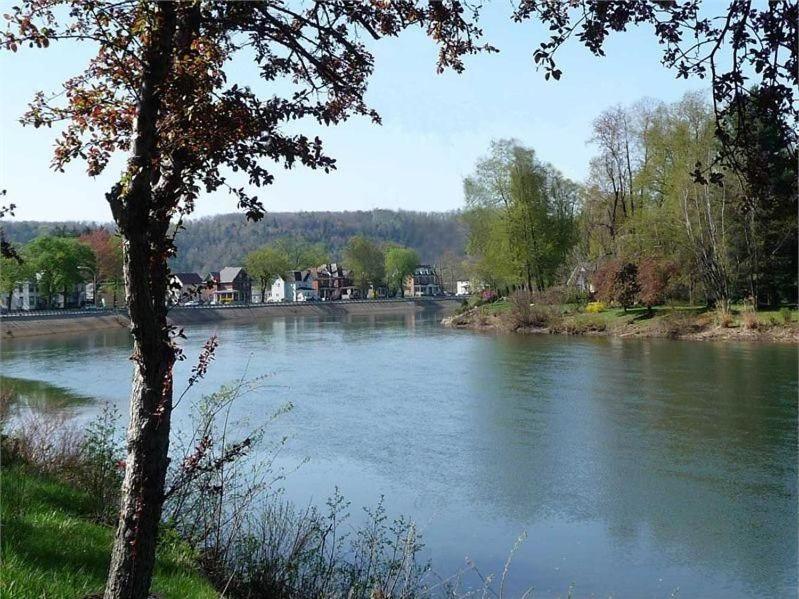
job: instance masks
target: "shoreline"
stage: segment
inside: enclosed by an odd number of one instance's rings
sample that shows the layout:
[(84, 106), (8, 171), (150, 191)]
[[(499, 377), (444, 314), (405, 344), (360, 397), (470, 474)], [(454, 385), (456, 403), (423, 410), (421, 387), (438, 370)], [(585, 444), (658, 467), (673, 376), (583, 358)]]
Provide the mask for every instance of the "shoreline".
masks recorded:
[[(252, 304), (244, 306), (173, 308), (169, 311), (168, 322), (173, 325), (183, 326), (195, 324), (210, 324), (224, 322), (253, 322), (261, 319), (285, 316), (335, 316), (381, 314), (403, 314), (425, 311), (440, 311), (451, 314), (459, 305), (458, 300), (451, 298), (438, 298), (430, 299), (410, 299), (367, 300), (344, 302), (321, 302), (274, 304)], [(130, 327), (130, 321), (123, 310), (109, 312), (94, 312), (90, 311), (7, 316), (0, 317), (0, 340), (7, 341), (12, 339), (86, 332)]]
[(752, 342), (787, 344), (799, 344), (799, 327), (795, 324), (758, 324), (755, 329), (740, 325), (723, 326), (714, 322), (711, 315), (707, 313), (696, 315), (671, 311), (642, 318), (633, 314), (609, 318), (600, 314), (571, 314), (558, 317), (553, 324), (517, 326), (510, 322), (509, 313), (487, 311), (481, 306), (443, 318), (441, 324), (447, 328), (504, 334), (541, 334), (575, 336), (613, 337), (624, 339), (657, 338), (697, 341), (711, 341)]

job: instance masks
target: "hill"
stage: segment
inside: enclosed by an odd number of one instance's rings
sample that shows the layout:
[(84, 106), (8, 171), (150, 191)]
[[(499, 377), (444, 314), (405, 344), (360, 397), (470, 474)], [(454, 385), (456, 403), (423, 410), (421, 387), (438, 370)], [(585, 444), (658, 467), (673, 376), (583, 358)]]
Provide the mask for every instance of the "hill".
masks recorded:
[[(247, 222), (241, 214), (224, 214), (188, 220), (177, 239), (178, 254), (171, 264), (173, 270), (206, 272), (227, 265), (239, 264), (247, 253), (263, 244), (285, 237), (296, 236), (313, 243), (321, 242), (327, 247), (333, 259), (340, 259), (346, 240), (355, 235), (363, 235), (379, 242), (400, 244), (415, 249), (424, 262), (435, 262), (443, 255), (449, 253), (459, 256), (464, 254), (466, 235), (457, 212), (430, 213), (384, 210), (373, 211), (269, 213), (258, 223)], [(100, 226), (112, 226), (108, 224), (80, 222), (7, 221), (2, 224), (9, 241), (22, 244), (42, 234), (75, 234)]]

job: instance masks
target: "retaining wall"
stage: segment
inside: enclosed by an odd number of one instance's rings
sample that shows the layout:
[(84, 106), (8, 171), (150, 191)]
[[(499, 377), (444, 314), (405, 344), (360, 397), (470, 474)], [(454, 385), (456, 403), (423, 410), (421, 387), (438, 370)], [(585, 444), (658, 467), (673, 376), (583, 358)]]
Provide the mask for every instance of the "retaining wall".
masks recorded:
[[(219, 306), (177, 307), (170, 309), (168, 318), (172, 324), (184, 325), (225, 322), (244, 322), (273, 317), (314, 315), (319, 316), (341, 316), (355, 314), (371, 314), (404, 313), (430, 310), (449, 314), (461, 304), (457, 298), (418, 299), (364, 300), (333, 302), (309, 302), (262, 304), (255, 304), (244, 306)], [(127, 327), (130, 323), (124, 310), (95, 312), (94, 311), (54, 311), (38, 313), (3, 315), (0, 319), (0, 335), (2, 339), (81, 332)]]

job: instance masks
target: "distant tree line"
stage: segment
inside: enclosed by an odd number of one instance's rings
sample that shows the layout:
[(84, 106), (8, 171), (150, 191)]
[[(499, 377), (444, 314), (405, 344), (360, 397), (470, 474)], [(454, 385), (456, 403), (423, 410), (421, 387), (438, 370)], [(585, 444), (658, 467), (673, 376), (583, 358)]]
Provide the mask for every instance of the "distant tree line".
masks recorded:
[[(284, 239), (299, 239), (312, 244), (323, 244), (331, 260), (340, 260), (343, 256), (344, 248), (351, 237), (361, 235), (381, 244), (394, 244), (414, 249), (424, 262), (436, 263), (443, 257), (462, 259), (465, 249), (465, 229), (456, 212), (444, 213), (426, 213), (407, 211), (374, 210), (370, 211), (328, 212), (267, 213), (261, 221), (255, 223), (246, 221), (240, 214), (226, 214), (187, 220), (184, 228), (176, 238), (177, 254), (170, 262), (171, 270), (206, 273), (224, 266), (241, 264), (246, 255), (259, 247)], [(16, 244), (25, 243), (40, 235), (81, 235), (102, 226), (113, 232), (111, 225), (77, 222), (48, 223), (32, 221), (6, 221), (4, 225), (8, 239)]]

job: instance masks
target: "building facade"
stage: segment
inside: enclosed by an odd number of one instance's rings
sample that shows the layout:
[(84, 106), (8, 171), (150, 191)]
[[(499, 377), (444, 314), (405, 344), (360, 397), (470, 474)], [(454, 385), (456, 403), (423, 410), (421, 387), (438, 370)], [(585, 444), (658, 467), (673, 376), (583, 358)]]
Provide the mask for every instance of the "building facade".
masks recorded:
[(439, 277), (434, 268), (429, 265), (421, 265), (415, 269), (413, 274), (406, 278), (405, 287), (405, 295), (413, 297), (434, 296), (441, 295), (443, 291)]

